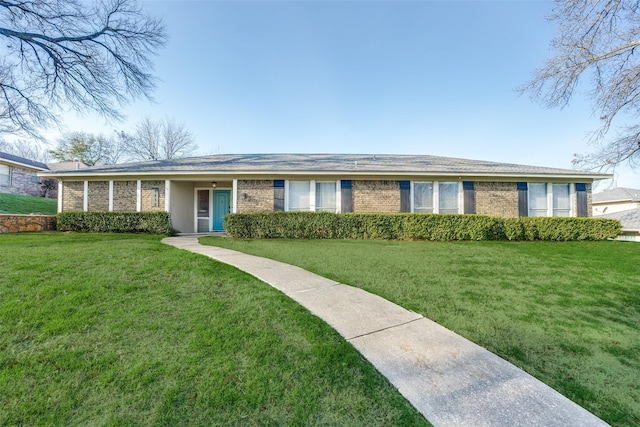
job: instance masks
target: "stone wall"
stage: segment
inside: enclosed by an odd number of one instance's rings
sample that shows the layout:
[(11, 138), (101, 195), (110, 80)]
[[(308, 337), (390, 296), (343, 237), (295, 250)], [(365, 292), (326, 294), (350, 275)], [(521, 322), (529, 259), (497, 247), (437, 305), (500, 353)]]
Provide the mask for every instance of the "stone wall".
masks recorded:
[(161, 180), (156, 181), (141, 181), (141, 211), (164, 211), (165, 207), (165, 181)]
[(5, 233), (31, 231), (55, 231), (57, 222), (56, 217), (49, 215), (0, 215), (0, 233)]
[(88, 211), (108, 211), (109, 205), (109, 181), (88, 181)]
[(62, 194), (63, 192), (62, 201), (62, 211), (82, 211), (83, 207), (84, 181), (64, 181), (63, 184)]
[(474, 185), (475, 186), (476, 214), (504, 217), (511, 218), (518, 217), (518, 197), (517, 184), (514, 182), (490, 182), (476, 181)]
[(399, 181), (353, 180), (352, 185), (353, 211), (357, 213), (396, 213), (400, 212), (400, 192)]
[[(37, 172), (32, 170), (26, 169), (17, 166), (9, 165), (10, 181), (10, 186), (0, 186), (0, 192), (11, 194), (35, 196), (40, 196), (42, 190), (40, 182), (41, 179), (36, 176)], [(55, 197), (55, 195), (51, 193), (50, 197)]]
[(113, 211), (136, 211), (137, 189), (137, 181), (113, 181)]
[(237, 180), (237, 212), (242, 213), (251, 212), (270, 211), (274, 211), (274, 184), (272, 180)]

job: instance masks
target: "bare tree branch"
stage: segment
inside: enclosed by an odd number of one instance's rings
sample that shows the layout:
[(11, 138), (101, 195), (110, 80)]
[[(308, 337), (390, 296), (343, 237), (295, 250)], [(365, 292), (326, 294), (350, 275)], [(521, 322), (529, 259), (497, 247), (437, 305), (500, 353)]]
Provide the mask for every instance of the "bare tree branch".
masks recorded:
[(59, 122), (57, 111), (70, 107), (80, 112), (93, 111), (110, 118), (120, 118), (119, 108), (135, 98), (150, 96), (156, 82), (152, 74), (152, 58), (166, 42), (166, 32), (161, 21), (145, 15), (134, 0), (97, 0), (92, 5), (82, 0), (0, 0), (0, 35), (6, 52), (0, 60), (0, 132), (25, 134), (40, 137), (39, 129)]
[(193, 135), (181, 124), (172, 119), (167, 119), (159, 121), (153, 121), (148, 118), (146, 118), (136, 126), (135, 133), (127, 138), (126, 145), (126, 153), (134, 160), (165, 160), (185, 157), (194, 155), (198, 147), (195, 143)]
[(623, 162), (629, 162), (635, 166), (640, 155), (638, 148), (638, 125), (617, 125), (618, 135), (605, 143), (605, 138), (614, 124), (627, 117), (636, 117), (640, 111), (640, 1), (610, 0), (556, 0), (554, 10), (550, 20), (559, 26), (559, 34), (550, 44), (556, 55), (547, 61), (543, 67), (536, 71), (532, 80), (519, 90), (529, 93), (533, 99), (550, 108), (563, 107), (569, 103), (576, 90), (585, 79), (590, 79), (590, 96), (594, 103), (594, 111), (601, 120), (601, 127), (594, 133), (597, 150), (590, 154), (575, 155), (574, 165), (603, 170), (610, 169)]

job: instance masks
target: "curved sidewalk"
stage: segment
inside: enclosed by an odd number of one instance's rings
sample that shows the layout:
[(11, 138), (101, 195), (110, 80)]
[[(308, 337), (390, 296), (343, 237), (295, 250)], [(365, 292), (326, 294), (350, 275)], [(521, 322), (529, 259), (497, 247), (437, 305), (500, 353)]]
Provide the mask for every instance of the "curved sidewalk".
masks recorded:
[(289, 264), (217, 247), (198, 244), (197, 236), (178, 236), (164, 239), (163, 243), (201, 254), (243, 270), (281, 291), (333, 327), (348, 341), (394, 385), (405, 398), (435, 426), (606, 426), (606, 423), (525, 372), (481, 347), (422, 316), (360, 289), (338, 283)]

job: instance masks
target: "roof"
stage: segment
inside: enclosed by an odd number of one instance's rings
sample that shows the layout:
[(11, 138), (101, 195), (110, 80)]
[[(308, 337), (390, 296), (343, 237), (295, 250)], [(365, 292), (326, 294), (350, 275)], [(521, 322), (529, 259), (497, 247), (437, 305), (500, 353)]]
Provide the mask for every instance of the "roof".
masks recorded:
[(636, 189), (618, 187), (612, 189), (606, 190), (602, 192), (593, 194), (593, 203), (599, 203), (622, 202), (640, 202), (640, 190)]
[(47, 170), (48, 168), (46, 164), (28, 159), (20, 156), (3, 152), (0, 152), (0, 159), (12, 164), (29, 168), (39, 170)]
[(66, 162), (51, 163), (47, 164), (49, 170), (53, 171), (70, 170), (86, 169), (90, 166), (80, 161), (68, 161)]
[(335, 154), (230, 154), (198, 157), (96, 166), (79, 171), (64, 171), (45, 173), (40, 175), (53, 177), (76, 176), (154, 175), (196, 175), (204, 173), (222, 175), (266, 175), (310, 174), (371, 175), (439, 175), (535, 177), (555, 177), (593, 180), (610, 178), (612, 175), (575, 170), (513, 164), (424, 155)]
[(599, 215), (598, 218), (608, 218), (617, 219), (621, 222), (623, 231), (635, 231), (640, 232), (640, 208), (633, 209), (607, 214)]

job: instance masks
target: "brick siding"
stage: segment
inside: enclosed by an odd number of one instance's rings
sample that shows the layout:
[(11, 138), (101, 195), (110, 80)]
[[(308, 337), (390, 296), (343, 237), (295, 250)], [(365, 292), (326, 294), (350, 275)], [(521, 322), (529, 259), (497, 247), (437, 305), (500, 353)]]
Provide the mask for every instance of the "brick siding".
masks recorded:
[[(3, 193), (34, 196), (41, 196), (42, 189), (40, 183), (40, 178), (36, 177), (37, 172), (32, 170), (22, 168), (17, 166), (9, 165), (10, 182), (9, 186), (1, 185), (0, 188), (0, 192)], [(36, 182), (32, 181), (33, 177), (37, 178)], [(55, 196), (52, 193), (50, 197)]]
[(273, 211), (274, 207), (274, 185), (272, 180), (237, 180), (237, 212), (241, 213), (267, 211)]
[(359, 213), (396, 213), (400, 212), (400, 194), (399, 181), (354, 180), (352, 183), (353, 207), (353, 211)]
[(476, 214), (504, 217), (518, 217), (518, 197), (517, 184), (514, 182), (491, 182), (475, 181)]
[(136, 211), (137, 189), (137, 181), (113, 181), (113, 211)]
[(88, 181), (88, 211), (108, 211), (109, 205), (109, 181)]
[(63, 185), (62, 210), (65, 211), (79, 211), (83, 210), (83, 205), (84, 181), (64, 181)]
[[(161, 180), (156, 181), (141, 181), (141, 211), (165, 211), (165, 181)], [(156, 188), (158, 192), (157, 205), (154, 207), (155, 192), (154, 188)]]

